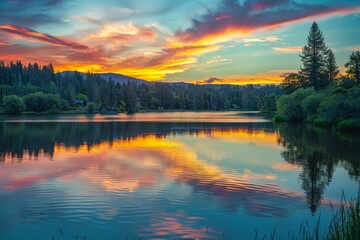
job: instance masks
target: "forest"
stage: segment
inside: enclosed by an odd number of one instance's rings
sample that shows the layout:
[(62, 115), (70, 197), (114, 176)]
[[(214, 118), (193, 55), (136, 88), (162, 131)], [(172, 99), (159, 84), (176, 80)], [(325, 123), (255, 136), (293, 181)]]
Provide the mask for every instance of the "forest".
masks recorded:
[(66, 112), (79, 113), (114, 113), (121, 112), (132, 113), (140, 111), (203, 110), (217, 111), (222, 110), (253, 110), (274, 111), (276, 107), (276, 99), (282, 92), (280, 86), (270, 85), (263, 86), (255, 85), (240, 86), (230, 85), (201, 85), (178, 82), (174, 83), (135, 81), (119, 82), (108, 78), (104, 78), (99, 74), (90, 73), (70, 72), (55, 73), (53, 65), (40, 66), (36, 63), (23, 65), (21, 61), (11, 62), (6, 64), (1, 60), (0, 65), (0, 95), (2, 112), (9, 114), (17, 114), (25, 112), (48, 113), (62, 113)]
[(298, 73), (291, 73), (286, 76), (281, 85), (284, 94), (277, 101), (277, 113), (274, 117), (274, 121), (299, 122), (307, 122), (312, 123), (318, 126), (328, 126), (340, 130), (345, 130), (360, 129), (360, 51), (356, 51), (351, 54), (349, 60), (345, 65), (346, 71), (346, 75), (341, 75), (332, 50), (327, 46), (322, 32), (315, 21), (311, 27), (307, 40), (307, 44), (303, 48), (300, 58), (302, 65)]
[(124, 81), (115, 81), (111, 77), (106, 78), (94, 73), (66, 72), (56, 73), (52, 64), (41, 66), (36, 63), (25, 65), (20, 61), (5, 63), (0, 60), (0, 112), (8, 114), (31, 113), (116, 113), (121, 112), (132, 113), (142, 111), (169, 111), (188, 110), (195, 111), (202, 110), (213, 111), (236, 110), (253, 110), (276, 113), (273, 120), (291, 122), (308, 122), (317, 125), (334, 127), (338, 129), (360, 129), (360, 51), (351, 52), (349, 60), (345, 65), (346, 73), (341, 75), (333, 51), (327, 46), (322, 32), (315, 21), (311, 26), (307, 41), (300, 56), (302, 65), (297, 73), (286, 74), (280, 86), (274, 85), (248, 85), (244, 86), (228, 85), (202, 85), (179, 82), (175, 83), (163, 82), (148, 82), (140, 80)]

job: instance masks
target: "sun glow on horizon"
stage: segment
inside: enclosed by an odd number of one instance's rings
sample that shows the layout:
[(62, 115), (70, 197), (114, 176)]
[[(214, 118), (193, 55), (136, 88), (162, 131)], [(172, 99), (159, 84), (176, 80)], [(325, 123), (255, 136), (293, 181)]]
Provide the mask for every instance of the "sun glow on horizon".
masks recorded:
[[(57, 71), (74, 71), (100, 73), (117, 73), (150, 81), (163, 81), (168, 82), (181, 81), (200, 84), (207, 79), (221, 79), (221, 81), (213, 81), (205, 84), (278, 84), (281, 80), (276, 69), (287, 69), (295, 72), (299, 67), (298, 55), (305, 42), (308, 31), (308, 24), (312, 21), (321, 21), (325, 27), (324, 34), (337, 49), (339, 66), (343, 66), (350, 51), (359, 45), (350, 38), (343, 38), (333, 35), (331, 31), (342, 32), (342, 36), (353, 35), (346, 33), (356, 28), (354, 17), (360, 10), (360, 4), (347, 1), (342, 3), (332, 2), (328, 4), (306, 3), (294, 7), (293, 0), (287, 1), (254, 3), (248, 0), (242, 3), (235, 1), (207, 1), (203, 0), (177, 3), (165, 0), (156, 4), (149, 10), (143, 0), (138, 1), (130, 5), (120, 1), (118, 7), (108, 0), (101, 4), (95, 3), (86, 5), (82, 3), (71, 4), (69, 0), (49, 2), (44, 1), (28, 6), (22, 6), (13, 1), (5, 0), (0, 6), (6, 10), (6, 15), (0, 19), (0, 44), (1, 60), (7, 62), (20, 60), (26, 64), (30, 62), (45, 65), (52, 63)], [(232, 61), (207, 64), (216, 54)], [(48, 4), (57, 9), (56, 13), (46, 11)], [(208, 6), (206, 10), (198, 6)], [(337, 21), (339, 26), (335, 26), (334, 21)], [(342, 17), (339, 21), (333, 18)]]

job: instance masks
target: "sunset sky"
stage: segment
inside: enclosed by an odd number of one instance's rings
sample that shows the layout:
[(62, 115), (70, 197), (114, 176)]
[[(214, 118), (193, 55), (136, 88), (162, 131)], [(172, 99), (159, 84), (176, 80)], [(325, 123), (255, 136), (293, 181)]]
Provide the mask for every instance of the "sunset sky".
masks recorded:
[(296, 0), (176, 0), (104, 0), (100, 1), (72, 0), (0, 0), (0, 59), (6, 62), (20, 60), (24, 63), (35, 62), (42, 64), (52, 63), (57, 71), (72, 70), (98, 72), (114, 72), (144, 79), (172, 82), (225, 83), (239, 84), (254, 83), (279, 83), (282, 73), (297, 71), (300, 65), (299, 54), (304, 44), (312, 22), (317, 21), (324, 34), (327, 45), (333, 49), (340, 69), (344, 71), (343, 67), (351, 52), (360, 49), (360, 0), (345, 0), (341, 1), (323, 0), (316, 1)]

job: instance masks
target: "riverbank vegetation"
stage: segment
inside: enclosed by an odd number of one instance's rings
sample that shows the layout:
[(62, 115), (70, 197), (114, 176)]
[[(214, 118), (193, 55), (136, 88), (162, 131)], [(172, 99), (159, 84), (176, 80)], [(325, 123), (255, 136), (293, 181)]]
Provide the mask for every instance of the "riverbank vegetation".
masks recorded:
[(346, 69), (346, 76), (341, 76), (332, 50), (326, 46), (323, 34), (315, 21), (311, 27), (307, 42), (300, 57), (302, 65), (298, 73), (292, 73), (287, 75), (281, 85), (284, 93), (277, 101), (277, 113), (274, 118), (275, 121), (300, 122), (308, 122), (323, 126), (329, 126), (341, 130), (360, 129), (360, 51), (353, 52), (350, 56), (349, 60), (345, 65)]
[[(331, 219), (329, 224), (326, 226), (324, 231), (320, 231), (321, 215), (319, 217), (314, 227), (311, 227), (308, 222), (304, 222), (299, 226), (299, 230), (296, 232), (289, 232), (287, 238), (282, 238), (277, 232), (275, 227), (273, 233), (266, 234), (260, 237), (257, 230), (255, 230), (255, 239), (262, 239), (279, 240), (283, 239), (304, 240), (317, 240), (321, 239), (326, 240), (356, 240), (360, 239), (360, 194), (358, 193), (357, 197), (347, 201), (343, 194), (342, 199), (340, 204), (340, 208), (336, 211)], [(332, 205), (330, 204), (331, 209), (334, 209)]]

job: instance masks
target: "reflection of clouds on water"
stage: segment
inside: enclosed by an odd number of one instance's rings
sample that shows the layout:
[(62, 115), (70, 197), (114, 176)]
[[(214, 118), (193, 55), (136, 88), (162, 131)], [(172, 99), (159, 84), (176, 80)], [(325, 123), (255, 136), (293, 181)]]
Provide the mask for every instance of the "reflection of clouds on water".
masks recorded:
[[(162, 137), (157, 137), (153, 135), (148, 135), (128, 140), (116, 140), (111, 143), (104, 142), (89, 149), (84, 145), (76, 148), (59, 145), (55, 148), (52, 161), (38, 161), (34, 166), (29, 162), (22, 162), (26, 169), (19, 175), (16, 168), (11, 168), (12, 174), (7, 176), (3, 188), (15, 190), (29, 185), (54, 179), (66, 181), (79, 177), (86, 182), (91, 183), (107, 191), (116, 193), (133, 192), (142, 187), (155, 185), (170, 181), (175, 181), (191, 186), (197, 191), (204, 192), (220, 199), (223, 204), (232, 211), (236, 211), (241, 207), (245, 208), (248, 214), (267, 217), (288, 215), (289, 204), (293, 207), (301, 205), (301, 195), (270, 182), (276, 179), (276, 174), (264, 174), (256, 173), (246, 170), (241, 174), (234, 172), (225, 172), (215, 165), (207, 163), (197, 158), (195, 152), (180, 142)], [(252, 182), (253, 180), (268, 180), (261, 183)]]
[(277, 163), (276, 163), (272, 165), (272, 169), (280, 171), (292, 171), (299, 172), (301, 170), (301, 166), (300, 165), (288, 163), (284, 162), (284, 163), (279, 162)]
[[(254, 233), (250, 230), (255, 225), (265, 232), (271, 232), (275, 222), (280, 224), (281, 230), (291, 228), (291, 224), (300, 224), (304, 218), (309, 219), (310, 213), (307, 204), (313, 210), (322, 202), (322, 217), (331, 212), (325, 204), (330, 200), (334, 206), (340, 203), (330, 197), (338, 198), (340, 194), (329, 193), (333, 188), (321, 193), (330, 178), (337, 189), (346, 181), (349, 189), (354, 186), (347, 174), (358, 178), (358, 161), (354, 158), (359, 149), (355, 140), (343, 140), (323, 132), (315, 132), (304, 129), (280, 127), (279, 133), (270, 123), (244, 124), (154, 123), (97, 123), (0, 123), (0, 195), (2, 202), (0, 212), (10, 220), (40, 225), (37, 232), (42, 232), (47, 223), (58, 229), (59, 224), (68, 224), (68, 229), (74, 228), (74, 222), (81, 223), (76, 230), (80, 233), (103, 234), (110, 239), (114, 236), (125, 239), (129, 233), (129, 239), (146, 238), (165, 238), (222, 239), (223, 230), (229, 239), (237, 239), (235, 225), (247, 234)], [(23, 228), (19, 225), (9, 224), (10, 233)], [(85, 222), (89, 226), (85, 232), (77, 229)], [(342, 170), (340, 176), (335, 167)], [(331, 178), (333, 173), (341, 177)], [(97, 236), (99, 240), (105, 237)]]
[(192, 216), (188, 216), (182, 211), (177, 211), (171, 213), (161, 212), (156, 216), (154, 216), (149, 219), (151, 223), (149, 227), (145, 227), (139, 230), (139, 236), (144, 238), (151, 236), (155, 238), (163, 238), (169, 236), (173, 238), (199, 239), (210, 238), (217, 236), (221, 236), (220, 232), (218, 232), (206, 226), (196, 227), (197, 222), (204, 220), (204, 219), (197, 217)]

